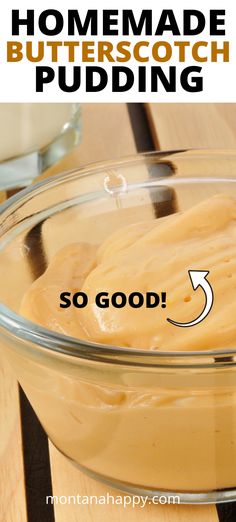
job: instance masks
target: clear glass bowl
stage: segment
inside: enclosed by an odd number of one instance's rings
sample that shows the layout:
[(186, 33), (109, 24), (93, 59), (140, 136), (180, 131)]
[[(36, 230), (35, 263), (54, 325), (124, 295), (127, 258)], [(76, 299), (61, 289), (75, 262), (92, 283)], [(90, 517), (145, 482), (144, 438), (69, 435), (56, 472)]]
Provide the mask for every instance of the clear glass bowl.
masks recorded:
[(149, 218), (153, 219), (188, 208), (211, 195), (222, 192), (236, 195), (236, 153), (232, 151), (198, 151), (154, 152), (114, 162), (94, 165), (47, 180), (16, 195), (1, 207), (0, 258), (1, 295), (0, 328), (2, 355), (7, 357), (49, 437), (56, 447), (83, 470), (94, 477), (122, 490), (141, 495), (179, 495), (182, 502), (206, 503), (236, 500), (236, 350), (172, 353), (150, 352), (88, 343), (52, 332), (28, 321), (18, 315), (19, 306), (24, 293), (35, 279), (43, 273), (55, 253), (62, 247), (72, 242), (85, 240), (96, 244), (120, 227)]

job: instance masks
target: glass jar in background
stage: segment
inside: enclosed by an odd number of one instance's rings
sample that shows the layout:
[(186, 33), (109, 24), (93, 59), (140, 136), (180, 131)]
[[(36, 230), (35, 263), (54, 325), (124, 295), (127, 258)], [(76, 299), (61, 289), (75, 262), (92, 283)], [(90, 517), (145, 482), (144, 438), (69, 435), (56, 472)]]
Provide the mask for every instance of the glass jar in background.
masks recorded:
[(81, 125), (80, 108), (78, 104), (72, 103), (16, 103), (10, 104), (2, 103), (0, 106), (0, 190), (26, 187), (42, 172), (65, 156), (71, 149), (79, 143), (81, 134)]

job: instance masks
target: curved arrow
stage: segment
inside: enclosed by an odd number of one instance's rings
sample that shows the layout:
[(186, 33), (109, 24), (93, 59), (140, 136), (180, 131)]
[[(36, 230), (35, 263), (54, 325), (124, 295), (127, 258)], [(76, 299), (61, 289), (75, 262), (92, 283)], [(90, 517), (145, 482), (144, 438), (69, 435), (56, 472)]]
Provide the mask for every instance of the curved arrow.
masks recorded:
[(210, 271), (193, 270), (189, 270), (188, 272), (194, 291), (200, 286), (203, 290), (205, 294), (206, 300), (204, 309), (200, 315), (196, 319), (192, 321), (187, 323), (183, 323), (177, 322), (167, 318), (167, 321), (176, 326), (181, 327), (190, 327), (195, 325), (201, 322), (206, 318), (210, 311), (213, 305), (214, 300), (214, 296), (212, 288), (209, 282), (206, 278)]

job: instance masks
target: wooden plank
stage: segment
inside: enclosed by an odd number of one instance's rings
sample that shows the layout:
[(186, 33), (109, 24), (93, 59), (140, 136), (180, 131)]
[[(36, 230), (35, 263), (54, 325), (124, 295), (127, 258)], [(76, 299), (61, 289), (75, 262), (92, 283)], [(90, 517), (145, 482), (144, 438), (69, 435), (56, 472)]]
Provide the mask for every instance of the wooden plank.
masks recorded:
[[(19, 395), (19, 389), (17, 381), (4, 357), (4, 347), (2, 344), (0, 352), (0, 522), (16, 522), (16, 520), (23, 522), (27, 522), (27, 516), (25, 484), (22, 441), (20, 408)], [(15, 295), (15, 283), (6, 278), (1, 283), (2, 292), (5, 287), (5, 294), (11, 295), (11, 287), (9, 283), (12, 283), (13, 289), (13, 295)], [(0, 204), (6, 200), (7, 196), (6, 191), (0, 191)], [(7, 274), (7, 264), (4, 263), (4, 259), (2, 255), (0, 260), (2, 269)]]
[[(200, 178), (205, 177), (207, 172), (215, 177), (222, 177), (222, 165), (218, 158), (223, 153), (224, 149), (228, 149), (229, 153), (228, 161), (229, 171), (225, 172), (226, 177), (233, 177), (233, 170), (230, 159), (230, 152), (234, 153), (236, 145), (236, 104), (146, 104), (146, 110), (150, 125), (153, 141), (156, 147), (163, 150), (196, 149), (216, 149), (218, 157), (213, 161), (209, 170), (209, 159), (201, 160), (201, 169), (195, 170), (195, 175)], [(205, 196), (207, 189), (212, 196), (210, 188), (205, 185), (192, 192), (190, 201), (188, 187), (179, 187), (178, 194), (176, 201), (177, 208), (187, 208), (195, 203), (199, 202), (200, 190)], [(190, 164), (182, 162), (181, 167), (181, 177), (189, 177)], [(222, 192), (227, 191), (227, 186), (222, 183), (220, 187), (215, 187), (214, 192)]]
[(26, 522), (27, 519), (26, 510), (23, 462), (22, 445), (20, 421), (20, 414), (18, 388), (16, 380), (1, 353), (0, 360), (0, 522)]
[[(23, 457), (19, 392), (18, 384), (15, 377), (4, 356), (4, 345), (1, 339), (0, 360), (0, 522), (26, 522), (27, 518), (25, 483)], [(1, 294), (4, 299), (5, 304), (13, 308), (18, 307), (20, 300), (20, 296), (22, 289), (20, 285), (16, 285), (16, 281), (8, 271), (9, 263), (5, 251), (0, 254), (1, 273), (4, 273), (4, 278), (1, 278)], [(16, 272), (21, 269), (22, 273), (21, 284), (28, 275), (22, 260), (21, 267), (13, 253), (13, 258), (17, 267)], [(5, 198), (6, 194), (0, 193), (0, 197)]]
[(236, 104), (183, 104), (147, 104), (146, 108), (150, 122), (154, 141), (156, 148), (160, 148), (165, 150), (187, 148), (235, 148), (236, 144)]
[[(147, 503), (145, 507), (138, 506), (132, 507), (133, 506), (112, 505), (94, 504), (90, 505), (75, 505), (73, 504), (55, 505), (56, 518), (56, 522), (80, 522), (102, 522), (105, 520), (116, 522), (121, 522), (124, 520), (131, 522), (211, 522), (218, 522), (215, 506), (195, 506), (173, 505), (152, 505)], [(54, 495), (76, 496), (76, 495), (92, 497), (93, 495), (99, 497), (106, 496), (108, 492), (115, 497), (121, 494), (120, 492), (93, 480), (81, 473), (73, 466), (53, 447), (51, 447), (52, 468), (54, 481)]]
[[(96, 105), (83, 105), (83, 139), (81, 144), (70, 156), (48, 171), (45, 175), (52, 174), (93, 161), (115, 158), (136, 152), (135, 144), (126, 106), (122, 104), (100, 104)], [(120, 522), (126, 517), (130, 522), (153, 522), (157, 520), (161, 522), (190, 522), (218, 522), (215, 506), (175, 506), (147, 505), (144, 509), (128, 507), (124, 509), (122, 505), (77, 505), (72, 502), (65, 504), (58, 503), (54, 505), (56, 522), (80, 522), (101, 522), (105, 519)], [(57, 451), (51, 444), (50, 452), (53, 486), (53, 494), (58, 497), (75, 495), (88, 496), (94, 495), (99, 496), (109, 493), (115, 495), (120, 493), (89, 478), (78, 470)]]
[[(186, 149), (190, 148), (217, 149), (235, 149), (236, 143), (236, 104), (230, 104), (146, 104), (146, 110), (154, 143), (157, 149), (165, 150)], [(183, 193), (179, 192), (178, 198), (182, 208), (190, 205), (189, 196), (183, 189)], [(217, 519), (217, 512), (211, 513), (212, 520)], [(217, 164), (217, 160), (214, 171), (214, 176), (218, 176)], [(187, 167), (185, 172), (183, 168), (183, 175), (188, 177)], [(197, 174), (204, 177), (204, 169), (202, 173)], [(193, 192), (191, 201), (193, 202), (194, 196)], [(204, 190), (204, 195), (207, 189), (205, 185)], [(195, 196), (199, 198), (199, 193)]]

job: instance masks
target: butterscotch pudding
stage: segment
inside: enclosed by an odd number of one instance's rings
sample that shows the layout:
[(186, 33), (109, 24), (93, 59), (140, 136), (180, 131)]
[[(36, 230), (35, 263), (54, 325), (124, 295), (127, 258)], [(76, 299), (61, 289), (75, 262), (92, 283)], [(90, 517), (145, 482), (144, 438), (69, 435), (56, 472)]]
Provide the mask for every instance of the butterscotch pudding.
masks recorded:
[[(84, 168), (46, 181), (18, 194), (1, 208), (0, 227), (0, 316), (1, 356), (7, 358), (50, 439), (61, 452), (94, 477), (126, 491), (141, 495), (178, 494), (183, 502), (212, 502), (236, 499), (236, 336), (235, 317), (236, 155), (234, 151), (186, 151), (173, 153), (157, 153)], [(213, 306), (204, 320), (191, 327), (178, 327), (166, 320), (187, 324), (201, 316), (206, 304), (205, 290), (200, 286), (194, 292), (188, 270), (208, 271), (205, 283), (211, 286), (214, 296)], [(114, 306), (114, 298), (117, 294), (128, 297), (125, 306)], [(133, 294), (144, 297), (143, 305), (135, 307), (130, 299)], [(160, 297), (153, 307), (148, 305), (149, 295)], [(98, 302), (98, 295), (107, 295)]]
[[(217, 195), (201, 202), (188, 210), (156, 220), (145, 221), (122, 228), (113, 234), (99, 246), (79, 242), (66, 246), (57, 253), (44, 274), (34, 282), (24, 296), (20, 311), (23, 316), (49, 329), (87, 341), (137, 349), (157, 351), (199, 351), (234, 347), (236, 336), (235, 316), (236, 304), (235, 291), (236, 279), (236, 199), (226, 195)], [(213, 395), (211, 388), (206, 388), (203, 377), (200, 388), (196, 391), (193, 377), (186, 389), (180, 389), (178, 381), (173, 377), (172, 384), (168, 390), (164, 388), (165, 381), (158, 382), (150, 373), (150, 391), (146, 390), (142, 377), (123, 374), (122, 380), (106, 385), (106, 372), (104, 368), (98, 383), (84, 379), (78, 380), (76, 373), (71, 378), (51, 374), (55, 385), (50, 394), (46, 387), (38, 393), (30, 392), (53, 441), (61, 449), (65, 448), (68, 455), (83, 466), (108, 477), (113, 476), (119, 481), (142, 485), (148, 488), (200, 491), (234, 487), (236, 477), (236, 446), (236, 395), (231, 388), (216, 390)], [(129, 306), (100, 308), (95, 303), (95, 295), (105, 291), (110, 295), (120, 290), (126, 293), (152, 291), (159, 292), (164, 289), (167, 296), (167, 308), (148, 308), (144, 306), (136, 309)], [(214, 294), (214, 306), (207, 318), (193, 328), (178, 328), (166, 321), (167, 317), (186, 323), (196, 318), (204, 307), (205, 297), (203, 289), (193, 290), (188, 275), (188, 269), (207, 269)], [(60, 293), (66, 290), (72, 294), (81, 291), (88, 296), (88, 305), (81, 309), (71, 306), (66, 309), (60, 308)], [(51, 413), (59, 400), (64, 413), (64, 424), (59, 426), (57, 415)]]
[[(143, 222), (123, 228), (111, 236), (98, 247), (83, 243), (69, 245), (57, 253), (43, 276), (36, 280), (24, 296), (21, 307), (21, 312), (25, 317), (50, 329), (90, 341), (146, 350), (181, 351), (226, 348), (233, 348), (236, 336), (234, 290), (236, 282), (236, 199), (222, 194), (206, 200), (187, 211), (160, 219)], [(136, 309), (127, 305), (121, 308), (110, 306), (106, 308), (95, 306), (95, 296), (106, 291), (110, 296), (119, 291), (129, 294), (138, 291), (143, 294), (149, 291), (159, 291), (165, 289), (167, 296), (167, 308), (148, 308), (144, 306)], [(206, 269), (210, 271), (209, 277), (214, 291), (214, 308), (207, 318), (194, 328), (178, 328), (166, 321), (166, 316), (186, 324), (196, 318), (204, 307), (205, 296), (203, 291), (194, 292), (187, 273), (191, 269), (197, 270)], [(60, 294), (64, 289), (73, 294), (81, 290), (89, 297), (87, 306), (80, 309), (72, 306), (65, 310), (60, 307)]]

